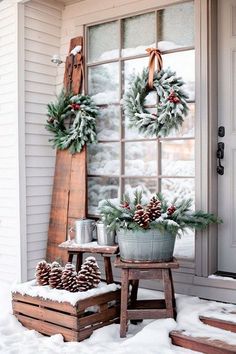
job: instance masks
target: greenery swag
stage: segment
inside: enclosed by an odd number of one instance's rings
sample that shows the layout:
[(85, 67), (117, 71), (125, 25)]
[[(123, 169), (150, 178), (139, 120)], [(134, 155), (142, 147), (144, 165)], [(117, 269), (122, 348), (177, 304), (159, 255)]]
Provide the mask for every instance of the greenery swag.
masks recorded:
[[(123, 103), (126, 116), (129, 118), (130, 127), (134, 127), (138, 128), (139, 132), (143, 133), (147, 136), (166, 136), (174, 129), (178, 129), (183, 123), (183, 117), (187, 115), (188, 109), (186, 100), (188, 97), (182, 87), (184, 83), (182, 79), (176, 76), (176, 73), (169, 69), (165, 70), (155, 71), (153, 75), (153, 89), (148, 85), (149, 75), (149, 69), (145, 68), (142, 73), (132, 78), (128, 91), (124, 94)], [(156, 91), (158, 98), (157, 113), (151, 113), (144, 107), (146, 96), (152, 91)]]
[(98, 114), (98, 108), (89, 96), (80, 94), (78, 95), (66, 94), (64, 89), (57, 98), (56, 102), (48, 104), (48, 117), (46, 127), (47, 130), (55, 135), (49, 140), (53, 142), (53, 147), (62, 150), (68, 149), (73, 154), (81, 151), (84, 145), (96, 142), (96, 118)]
[(213, 214), (207, 213), (201, 210), (195, 211), (191, 210), (192, 200), (190, 199), (179, 201), (175, 198), (170, 205), (162, 194), (158, 192), (147, 204), (142, 204), (142, 192), (136, 190), (132, 202), (128, 194), (123, 196), (120, 205), (117, 205), (108, 200), (102, 201), (100, 209), (101, 215), (104, 222), (111, 230), (117, 230), (121, 228), (126, 229), (140, 230), (153, 229), (165, 230), (173, 234), (178, 234), (188, 228), (195, 229), (202, 229), (213, 223), (222, 223), (222, 220), (218, 218)]

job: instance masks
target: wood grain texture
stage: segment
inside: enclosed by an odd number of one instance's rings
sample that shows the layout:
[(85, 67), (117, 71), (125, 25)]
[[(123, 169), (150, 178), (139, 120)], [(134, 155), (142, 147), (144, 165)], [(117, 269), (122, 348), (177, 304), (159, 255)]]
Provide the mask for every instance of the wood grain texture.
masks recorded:
[[(46, 259), (51, 262), (57, 260), (63, 264), (67, 262), (68, 255), (65, 249), (58, 249), (58, 245), (66, 240), (70, 229), (74, 224), (75, 220), (86, 217), (87, 211), (87, 173), (86, 146), (81, 153), (77, 153), (73, 155), (67, 150), (57, 151), (51, 208), (50, 220), (48, 234), (47, 254)], [(67, 92), (72, 91), (75, 95), (81, 91), (83, 78), (82, 74), (83, 70), (82, 53), (75, 56), (70, 54), (71, 50), (78, 45), (81, 45), (83, 52), (83, 37), (77, 37), (70, 40), (69, 55), (67, 55), (64, 78), (64, 86)]]
[(225, 330), (230, 331), (236, 333), (236, 323), (220, 319), (203, 316), (199, 316), (199, 319), (205, 324), (215, 327)]
[(168, 268), (172, 269), (172, 268), (176, 269), (179, 268), (179, 264), (175, 258), (170, 262), (136, 262), (138, 263), (132, 262), (127, 262), (121, 261), (120, 257), (117, 257), (114, 264), (116, 268), (130, 269), (134, 268), (135, 269), (159, 269)]
[[(33, 329), (43, 334), (52, 335), (59, 333), (63, 336), (65, 341), (80, 341), (90, 336), (94, 330), (118, 321), (119, 320), (120, 304), (120, 290), (94, 296), (92, 296), (83, 300), (79, 300), (74, 306), (65, 302), (58, 302), (49, 300), (45, 300), (39, 297), (34, 297), (17, 293), (12, 294), (12, 303), (13, 313), (22, 324), (29, 329)], [(93, 306), (97, 308), (96, 312), (86, 311), (87, 308)]]
[(197, 337), (193, 337), (185, 335), (184, 332), (178, 331), (173, 331), (169, 334), (172, 340), (172, 344), (188, 349), (198, 351), (202, 353), (209, 354), (235, 354), (236, 352), (236, 346), (227, 344), (228, 343), (217, 340), (210, 340), (209, 338)]

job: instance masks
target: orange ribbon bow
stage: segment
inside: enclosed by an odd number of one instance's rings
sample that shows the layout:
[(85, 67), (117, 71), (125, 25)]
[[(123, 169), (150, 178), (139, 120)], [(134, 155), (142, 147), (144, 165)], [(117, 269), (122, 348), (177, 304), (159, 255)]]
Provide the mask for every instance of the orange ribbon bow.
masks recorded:
[(153, 87), (153, 82), (155, 67), (155, 59), (157, 59), (157, 70), (159, 71), (161, 70), (163, 66), (163, 62), (160, 50), (159, 50), (156, 48), (147, 48), (146, 50), (149, 54), (149, 72), (148, 85), (151, 90)]

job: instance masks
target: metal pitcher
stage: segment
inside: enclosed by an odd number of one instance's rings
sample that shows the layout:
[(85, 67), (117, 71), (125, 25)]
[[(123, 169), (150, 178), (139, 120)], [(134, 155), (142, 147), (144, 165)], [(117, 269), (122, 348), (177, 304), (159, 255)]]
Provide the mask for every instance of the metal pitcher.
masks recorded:
[(105, 245), (110, 246), (115, 244), (115, 233), (114, 231), (110, 231), (107, 227), (102, 221), (98, 221), (96, 225), (97, 227), (97, 241), (99, 245)]
[(80, 219), (75, 221), (75, 242), (79, 244), (82, 244), (91, 242), (93, 239), (93, 234), (96, 224), (94, 220), (90, 219)]

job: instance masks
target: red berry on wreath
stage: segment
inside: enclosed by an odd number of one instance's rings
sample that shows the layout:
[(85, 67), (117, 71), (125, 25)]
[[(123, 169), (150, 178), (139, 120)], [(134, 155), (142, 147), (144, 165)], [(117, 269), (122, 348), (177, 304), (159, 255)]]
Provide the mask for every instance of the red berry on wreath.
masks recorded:
[(167, 215), (170, 216), (176, 211), (176, 207), (173, 205), (167, 208)]
[(75, 103), (72, 103), (71, 106), (72, 109), (75, 110), (79, 110), (80, 109), (80, 105)]

